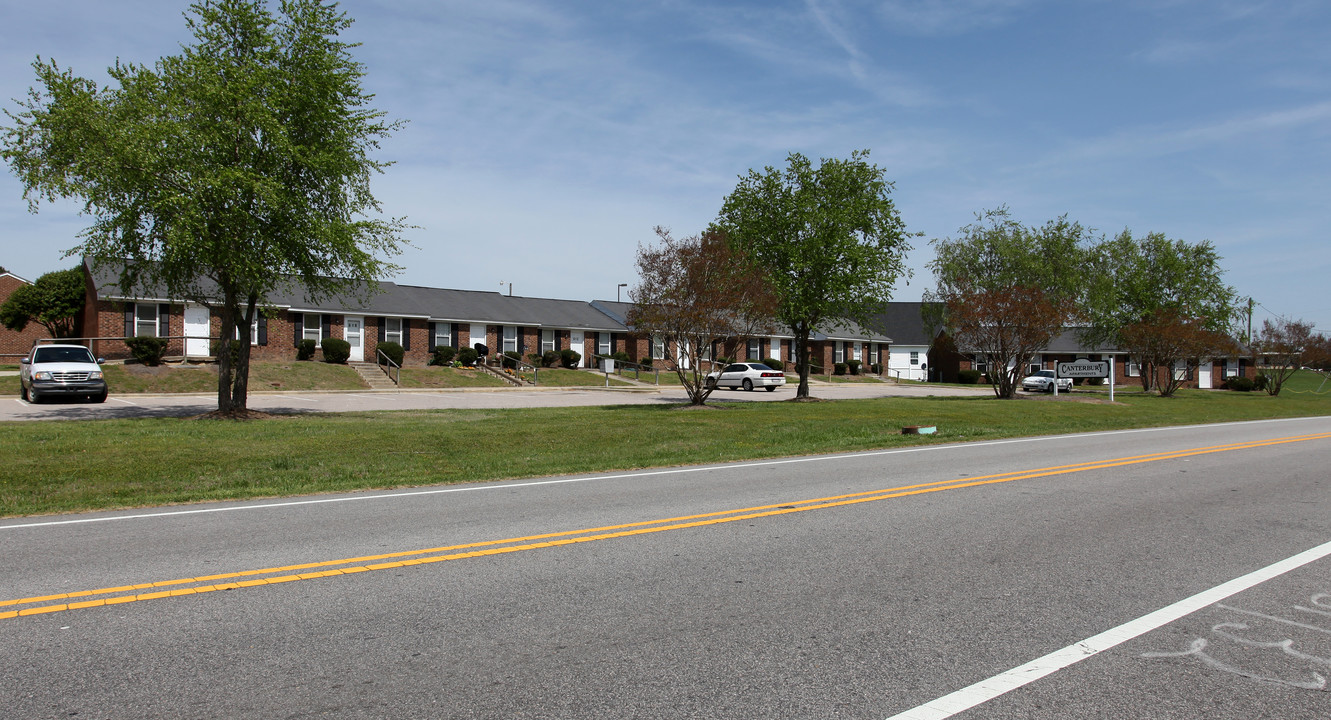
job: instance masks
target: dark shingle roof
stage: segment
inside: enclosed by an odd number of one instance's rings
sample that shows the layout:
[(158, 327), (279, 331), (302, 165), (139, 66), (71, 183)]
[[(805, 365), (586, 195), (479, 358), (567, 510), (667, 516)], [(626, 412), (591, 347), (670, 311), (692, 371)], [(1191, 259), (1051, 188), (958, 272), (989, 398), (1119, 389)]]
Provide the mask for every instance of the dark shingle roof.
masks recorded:
[(870, 316), (870, 327), (892, 338), (894, 345), (905, 346), (931, 346), (934, 333), (930, 332), (922, 318), (925, 302), (888, 302), (879, 311)]

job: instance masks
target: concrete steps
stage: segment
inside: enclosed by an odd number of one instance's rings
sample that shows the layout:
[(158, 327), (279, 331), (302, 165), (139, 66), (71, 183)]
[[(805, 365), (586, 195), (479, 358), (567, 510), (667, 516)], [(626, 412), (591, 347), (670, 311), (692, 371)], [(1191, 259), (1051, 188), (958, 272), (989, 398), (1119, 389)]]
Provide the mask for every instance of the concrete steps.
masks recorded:
[(355, 370), (361, 378), (371, 389), (380, 390), (394, 390), (398, 387), (378, 364), (365, 362), (349, 362), (348, 364)]

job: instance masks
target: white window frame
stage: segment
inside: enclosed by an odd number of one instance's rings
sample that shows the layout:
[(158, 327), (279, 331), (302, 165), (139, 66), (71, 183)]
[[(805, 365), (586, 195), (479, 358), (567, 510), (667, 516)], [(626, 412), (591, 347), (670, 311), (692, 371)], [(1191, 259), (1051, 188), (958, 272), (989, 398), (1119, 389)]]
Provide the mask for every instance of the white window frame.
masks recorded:
[(552, 329), (541, 329), (541, 353), (550, 352), (556, 350), (556, 331)]
[(834, 341), (834, 363), (845, 363), (845, 343), (842, 341)]
[(1226, 358), (1225, 362), (1224, 373), (1226, 378), (1237, 377), (1239, 374), (1239, 360), (1236, 358)]
[(1140, 377), (1141, 372), (1141, 368), (1140, 364), (1135, 357), (1130, 355), (1126, 358), (1125, 365), (1125, 377)]
[(987, 366), (988, 364), (986, 358), (981, 354), (974, 355), (973, 364), (973, 369), (974, 369), (982, 374), (987, 374)]
[(756, 361), (762, 358), (761, 341), (758, 339), (749, 339), (746, 344), (746, 354), (750, 361)]
[(613, 337), (612, 333), (606, 332), (597, 332), (597, 350), (599, 355), (606, 356), (612, 355), (613, 350)]
[(920, 361), (919, 351), (910, 351), (909, 356), (910, 354), (909, 362), (911, 366), (918, 366)]
[(502, 352), (517, 352), (518, 342), (518, 327), (511, 325), (504, 325), (502, 331)]
[(385, 342), (392, 342), (402, 346), (403, 322), (401, 318), (384, 318), (385, 326)]
[(665, 359), (665, 341), (663, 337), (659, 335), (652, 335), (650, 342), (650, 360)]
[[(251, 346), (256, 346), (259, 344), (258, 331), (258, 318), (257, 315), (255, 319), (252, 323), (251, 330)], [(239, 324), (237, 323), (234, 330), (234, 340), (240, 340), (239, 329)]]
[[(159, 330), (160, 326), (160, 313), (158, 305), (154, 303), (135, 303), (134, 317), (135, 321), (135, 337), (156, 337), (160, 336)], [(151, 309), (151, 317), (146, 316), (145, 309)]]
[(320, 314), (307, 313), (303, 313), (302, 328), (302, 339), (309, 339), (319, 343), (322, 339), (322, 318)]
[(435, 322), (434, 345), (437, 347), (452, 346), (452, 323), (444, 322)]

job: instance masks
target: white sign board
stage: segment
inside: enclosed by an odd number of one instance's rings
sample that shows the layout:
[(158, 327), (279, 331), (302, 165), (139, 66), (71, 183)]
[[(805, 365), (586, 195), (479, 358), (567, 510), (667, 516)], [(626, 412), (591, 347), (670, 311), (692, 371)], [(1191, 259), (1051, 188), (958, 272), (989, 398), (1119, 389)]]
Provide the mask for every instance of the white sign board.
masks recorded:
[(1056, 373), (1059, 378), (1109, 378), (1109, 362), (1079, 360), (1073, 362), (1061, 362), (1056, 364)]

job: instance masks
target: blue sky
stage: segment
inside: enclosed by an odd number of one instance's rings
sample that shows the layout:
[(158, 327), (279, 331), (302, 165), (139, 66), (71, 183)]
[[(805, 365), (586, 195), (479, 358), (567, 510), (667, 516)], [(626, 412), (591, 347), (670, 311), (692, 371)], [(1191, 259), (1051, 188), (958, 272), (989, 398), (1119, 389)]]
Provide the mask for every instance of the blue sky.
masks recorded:
[[(397, 162), (374, 185), (387, 213), (414, 223), (397, 282), (478, 290), (513, 289), (514, 294), (581, 299), (614, 298), (618, 283), (634, 283), (634, 254), (658, 224), (688, 235), (705, 228), (743, 172), (784, 162), (788, 153), (837, 158), (866, 147), (896, 186), (893, 196), (909, 229), (923, 234), (908, 257), (916, 275), (898, 285), (895, 300), (916, 300), (929, 285), (930, 238), (953, 236), (980, 210), (1006, 204), (1020, 221), (1035, 225), (1062, 214), (1111, 235), (1125, 228), (1217, 245), (1233, 287), (1258, 301), (1257, 321), (1271, 313), (1308, 320), (1331, 332), (1331, 255), (1325, 238), (1331, 213), (1331, 3), (1294, 0), (1008, 0), (737, 2), (666, 0), (615, 2), (348, 0), (340, 6), (357, 22), (349, 30), (380, 108), (409, 124), (384, 145), (379, 158)], [(178, 2), (71, 2), (11, 4), (0, 32), (0, 91), (9, 109), (34, 81), (30, 63), (38, 53), (99, 81), (114, 59), (150, 63), (188, 39)], [(74, 263), (61, 257), (85, 223), (73, 205), (45, 206), (29, 215), (18, 182), (7, 172), (0, 179), (1, 264), (27, 279)]]

